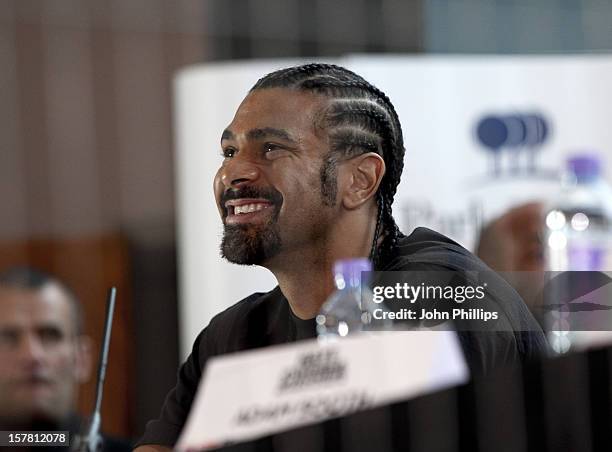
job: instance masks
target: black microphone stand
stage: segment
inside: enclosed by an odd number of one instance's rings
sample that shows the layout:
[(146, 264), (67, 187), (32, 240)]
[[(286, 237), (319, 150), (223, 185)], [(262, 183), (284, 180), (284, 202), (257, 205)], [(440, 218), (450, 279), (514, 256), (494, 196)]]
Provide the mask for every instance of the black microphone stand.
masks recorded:
[(101, 405), (103, 394), (103, 387), (105, 378), (108, 356), (115, 303), (116, 293), (116, 288), (112, 286), (108, 293), (105, 325), (98, 371), (95, 406), (87, 428), (84, 435), (79, 435), (76, 441), (74, 450), (80, 452), (99, 452), (102, 448), (102, 437), (100, 433), (101, 419)]

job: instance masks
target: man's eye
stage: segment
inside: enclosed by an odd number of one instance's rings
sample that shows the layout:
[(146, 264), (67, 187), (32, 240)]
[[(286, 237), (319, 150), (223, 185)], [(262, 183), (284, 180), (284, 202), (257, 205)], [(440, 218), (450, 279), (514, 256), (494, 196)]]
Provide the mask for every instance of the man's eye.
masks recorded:
[(4, 331), (0, 331), (0, 347), (13, 347), (18, 343), (19, 339), (19, 334), (15, 331), (10, 331), (2, 330)]
[(269, 155), (274, 155), (278, 152), (286, 150), (285, 149), (285, 148), (279, 145), (272, 143), (266, 143), (264, 146), (264, 151), (266, 155), (271, 154)]
[(224, 158), (230, 158), (234, 157), (236, 151), (232, 148), (226, 148), (222, 150), (222, 153), (221, 153)]
[(45, 327), (40, 329), (38, 333), (40, 338), (41, 342), (48, 344), (60, 342), (64, 338), (64, 334), (60, 329), (53, 327)]

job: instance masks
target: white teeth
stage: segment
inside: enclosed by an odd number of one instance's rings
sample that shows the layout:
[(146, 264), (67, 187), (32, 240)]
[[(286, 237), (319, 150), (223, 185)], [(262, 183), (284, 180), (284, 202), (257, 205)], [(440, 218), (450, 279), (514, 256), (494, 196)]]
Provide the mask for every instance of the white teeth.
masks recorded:
[(248, 204), (237, 206), (234, 207), (234, 214), (238, 215), (241, 214), (249, 213), (262, 210), (268, 207), (268, 205), (267, 204), (257, 203), (251, 203), (253, 204)]

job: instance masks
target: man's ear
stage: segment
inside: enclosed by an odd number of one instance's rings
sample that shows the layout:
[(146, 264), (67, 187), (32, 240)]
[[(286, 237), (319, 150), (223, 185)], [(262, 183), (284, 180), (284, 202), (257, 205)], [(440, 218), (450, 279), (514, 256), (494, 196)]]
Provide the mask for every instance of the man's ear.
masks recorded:
[(352, 159), (346, 162), (343, 169), (345, 181), (344, 188), (342, 195), (342, 201), (345, 208), (350, 209), (356, 209), (365, 203), (374, 196), (377, 191), (386, 170), (385, 163), (381, 156), (372, 152), (368, 152)]
[(76, 338), (76, 345), (75, 343), (76, 351), (74, 373), (75, 380), (79, 383), (83, 383), (89, 380), (92, 371), (93, 359), (93, 342), (91, 338), (84, 335), (82, 335)]

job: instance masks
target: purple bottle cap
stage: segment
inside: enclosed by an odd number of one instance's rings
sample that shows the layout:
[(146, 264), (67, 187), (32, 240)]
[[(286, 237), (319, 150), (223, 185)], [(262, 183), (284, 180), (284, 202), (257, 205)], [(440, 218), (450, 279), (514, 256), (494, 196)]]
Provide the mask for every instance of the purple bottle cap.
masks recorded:
[(347, 286), (356, 287), (361, 284), (361, 273), (365, 271), (366, 272), (372, 270), (372, 265), (368, 258), (354, 258), (352, 259), (344, 259), (336, 261), (333, 268), (333, 272), (336, 277), (341, 276)]
[(595, 179), (599, 177), (601, 169), (601, 161), (598, 156), (591, 154), (579, 154), (567, 159), (567, 168), (575, 175), (578, 182), (587, 182)]

